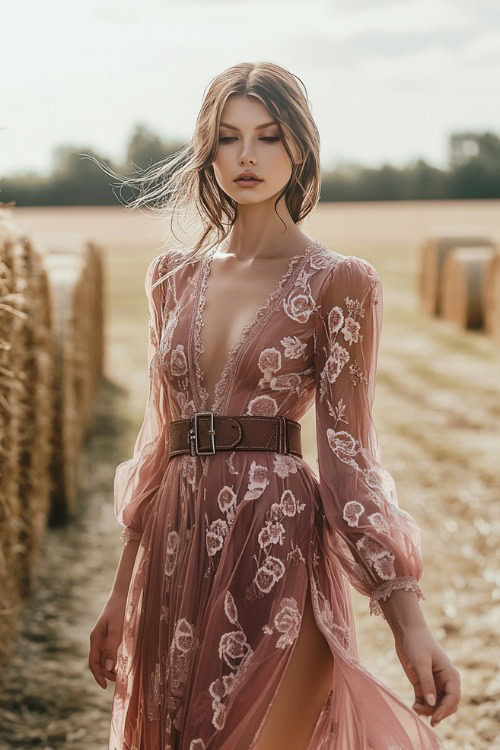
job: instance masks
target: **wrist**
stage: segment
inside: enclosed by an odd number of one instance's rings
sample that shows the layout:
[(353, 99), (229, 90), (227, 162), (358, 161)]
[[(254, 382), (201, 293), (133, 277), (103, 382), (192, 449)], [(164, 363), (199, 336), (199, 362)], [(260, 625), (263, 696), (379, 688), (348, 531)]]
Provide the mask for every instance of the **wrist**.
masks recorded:
[(108, 597), (108, 603), (111, 605), (125, 606), (128, 593), (128, 589), (124, 590), (119, 587), (113, 587)]
[(416, 593), (410, 590), (399, 589), (393, 591), (387, 599), (378, 601), (386, 620), (391, 628), (399, 632), (408, 628), (419, 627), (428, 627)]

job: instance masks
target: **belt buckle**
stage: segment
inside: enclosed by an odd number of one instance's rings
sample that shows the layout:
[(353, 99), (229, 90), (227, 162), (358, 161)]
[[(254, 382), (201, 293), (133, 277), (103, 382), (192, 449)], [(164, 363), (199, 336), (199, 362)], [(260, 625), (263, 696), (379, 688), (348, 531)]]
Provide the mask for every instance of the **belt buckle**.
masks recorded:
[[(197, 455), (212, 455), (216, 453), (215, 444), (214, 413), (213, 411), (208, 411), (204, 412), (196, 412), (192, 417), (194, 420), (194, 426), (191, 426), (189, 434), (190, 440), (190, 451), (192, 456)], [(199, 449), (198, 436), (198, 418), (201, 416), (210, 416), (210, 421), (208, 433), (210, 437), (211, 445), (210, 449), (204, 451)]]

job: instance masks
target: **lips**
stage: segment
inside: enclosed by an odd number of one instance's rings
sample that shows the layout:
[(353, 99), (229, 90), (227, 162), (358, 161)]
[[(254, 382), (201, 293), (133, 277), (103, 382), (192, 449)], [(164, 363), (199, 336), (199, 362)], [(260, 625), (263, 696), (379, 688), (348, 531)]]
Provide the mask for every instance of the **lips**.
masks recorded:
[(240, 174), (239, 177), (234, 180), (236, 182), (243, 181), (241, 182), (258, 181), (262, 181), (261, 179), (257, 177), (254, 173), (243, 173), (245, 174)]

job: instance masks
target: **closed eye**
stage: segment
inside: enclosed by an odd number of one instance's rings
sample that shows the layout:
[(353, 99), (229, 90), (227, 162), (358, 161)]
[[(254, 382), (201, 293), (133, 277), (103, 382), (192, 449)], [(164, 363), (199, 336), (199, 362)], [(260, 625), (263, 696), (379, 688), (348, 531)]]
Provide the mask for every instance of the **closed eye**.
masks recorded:
[[(278, 137), (263, 137), (258, 140), (260, 140), (269, 142), (273, 142), (281, 139)], [(226, 143), (230, 141), (235, 140), (235, 137), (224, 137), (219, 139), (220, 144), (221, 143)]]

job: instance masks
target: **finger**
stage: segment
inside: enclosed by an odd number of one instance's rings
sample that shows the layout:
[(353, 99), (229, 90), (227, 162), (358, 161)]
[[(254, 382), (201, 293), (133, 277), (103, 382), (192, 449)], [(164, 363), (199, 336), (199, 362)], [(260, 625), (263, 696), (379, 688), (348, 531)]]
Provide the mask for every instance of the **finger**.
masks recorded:
[(424, 699), (419, 695), (415, 700), (412, 707), (415, 712), (422, 716), (432, 716), (436, 709), (433, 707), (428, 705)]
[(104, 689), (108, 686), (102, 674), (102, 670), (100, 662), (100, 650), (97, 645), (91, 645), (89, 656), (89, 667), (97, 683)]
[(411, 662), (404, 659), (402, 662), (403, 667), (408, 678), (414, 688), (415, 698), (414, 702), (412, 706), (413, 710), (420, 715), (432, 715), (434, 709), (427, 704), (423, 696), (419, 678), (416, 670)]
[(116, 660), (114, 656), (109, 653), (109, 650), (104, 650), (101, 655), (101, 673), (108, 679), (112, 681), (116, 681), (116, 668), (115, 664)]
[(436, 722), (440, 721), (453, 713), (457, 710), (460, 699), (461, 692), (460, 687), (460, 677), (458, 673), (452, 673), (445, 682), (445, 693), (434, 715), (432, 722), (433, 726)]
[(414, 711), (418, 714), (422, 716), (431, 716), (435, 709), (429, 706), (422, 701), (418, 700), (413, 703), (412, 707)]
[(432, 670), (432, 664), (430, 659), (428, 660), (420, 660), (414, 665), (413, 665), (418, 676), (420, 686), (418, 695), (423, 697), (427, 706), (435, 707), (437, 699), (437, 691)]
[(106, 631), (101, 628), (93, 630), (90, 635), (89, 663), (89, 667), (93, 675), (97, 682), (103, 689), (107, 689), (107, 684), (102, 673), (102, 662), (101, 660), (105, 642), (106, 642)]

